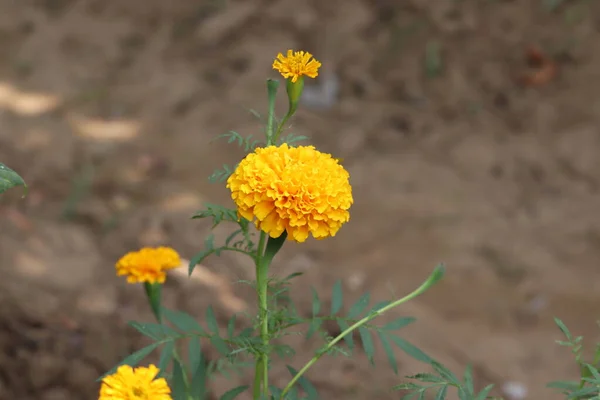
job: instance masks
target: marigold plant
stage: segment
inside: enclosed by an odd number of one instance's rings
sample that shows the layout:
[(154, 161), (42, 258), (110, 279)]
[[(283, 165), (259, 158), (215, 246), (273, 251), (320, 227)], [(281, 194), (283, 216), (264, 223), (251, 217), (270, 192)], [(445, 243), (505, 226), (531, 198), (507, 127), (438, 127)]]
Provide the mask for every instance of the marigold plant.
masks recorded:
[[(381, 326), (372, 322), (375, 318), (417, 296), (441, 279), (444, 270), (440, 265), (416, 291), (399, 299), (370, 305), (368, 292), (346, 311), (343, 310), (343, 288), (340, 281), (335, 284), (331, 292), (332, 304), (330, 311), (323, 310), (317, 291), (312, 292), (312, 315), (308, 318), (299, 314), (288, 294), (290, 280), (299, 274), (281, 279), (271, 274), (271, 263), (286, 242), (303, 243), (311, 237), (318, 239), (332, 238), (350, 219), (350, 210), (354, 200), (349, 174), (336, 157), (320, 151), (313, 146), (297, 144), (307, 138), (287, 133), (287, 122), (295, 113), (301, 101), (304, 79), (317, 77), (320, 64), (309, 52), (288, 50), (286, 57), (279, 53), (272, 66), (285, 78), (288, 101), (288, 111), (279, 121), (275, 116), (275, 100), (279, 85), (277, 80), (267, 80), (268, 105), (264, 138), (249, 135), (245, 137), (232, 131), (220, 136), (242, 147), (248, 153), (235, 167), (225, 166), (211, 175), (210, 181), (224, 183), (231, 192), (233, 207), (209, 204), (192, 218), (209, 219), (214, 227), (224, 222), (236, 226), (222, 243), (217, 243), (213, 234), (206, 237), (202, 250), (189, 260), (189, 274), (209, 256), (229, 251), (249, 256), (254, 264), (256, 299), (259, 308), (254, 316), (241, 315), (229, 319), (226, 334), (222, 333), (212, 307), (205, 311), (206, 328), (189, 314), (165, 308), (160, 300), (167, 270), (180, 266), (180, 258), (176, 251), (167, 247), (147, 248), (127, 254), (116, 263), (116, 271), (132, 283), (142, 282), (156, 322), (145, 323), (131, 322), (131, 326), (152, 340), (151, 344), (126, 357), (119, 365), (135, 365), (157, 348), (161, 349), (159, 364), (134, 379), (136, 370), (122, 366), (109, 372), (102, 382), (100, 400), (142, 399), (165, 400), (170, 394), (165, 378), (171, 383), (173, 400), (203, 400), (209, 397), (207, 378), (213, 374), (253, 365), (251, 384), (236, 387), (222, 394), (220, 400), (230, 400), (249, 389), (254, 400), (300, 399), (300, 388), (309, 399), (316, 399), (317, 393), (306, 377), (306, 373), (321, 357), (339, 353), (351, 356), (354, 349), (353, 332), (357, 331), (370, 361), (374, 362), (373, 332), (380, 339), (391, 367), (397, 372), (396, 356), (391, 345), (423, 361), (430, 361), (428, 357), (394, 332), (414, 321), (409, 317), (401, 317)], [(297, 369), (287, 364), (291, 379), (284, 387), (276, 387), (268, 378), (275, 362), (293, 356), (295, 350), (285, 344), (284, 338), (303, 324), (308, 325), (307, 338), (319, 333), (324, 340), (323, 345), (310, 361)], [(202, 344), (208, 343), (221, 355), (220, 359), (207, 361), (202, 354)], [(335, 321), (341, 332), (333, 338), (322, 326), (325, 321)], [(181, 340), (187, 344), (186, 356), (181, 353)]]

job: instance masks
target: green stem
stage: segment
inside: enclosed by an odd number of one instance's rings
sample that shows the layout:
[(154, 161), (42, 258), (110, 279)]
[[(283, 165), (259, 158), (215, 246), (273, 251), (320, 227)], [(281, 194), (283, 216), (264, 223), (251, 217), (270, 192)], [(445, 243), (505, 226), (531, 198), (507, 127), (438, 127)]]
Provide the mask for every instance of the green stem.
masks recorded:
[(279, 85), (279, 81), (269, 79), (267, 82), (268, 98), (268, 105), (267, 124), (266, 129), (267, 145), (271, 145), (275, 143), (272, 141), (273, 135), (273, 129), (275, 110), (275, 102), (277, 90)]
[(268, 320), (268, 265), (265, 261), (264, 255), (267, 236), (266, 232), (261, 232), (255, 261), (256, 267), (256, 288), (258, 297), (259, 311), (259, 319), (261, 331), (261, 338), (263, 346), (263, 350), (261, 354), (257, 356), (255, 367), (255, 378), (253, 392), (254, 400), (258, 400), (261, 396), (261, 392), (267, 393), (268, 389), (268, 364), (269, 360), (268, 347), (269, 343)]
[(400, 299), (395, 301), (384, 307), (376, 311), (372, 312), (345, 330), (330, 342), (327, 345), (323, 350), (318, 352), (293, 378), (283, 390), (280, 399), (284, 399), (284, 397), (293, 386), (304, 374), (309, 368), (313, 365), (336, 344), (346, 336), (356, 329), (375, 318), (381, 315), (387, 311), (400, 305), (420, 295), (441, 279), (444, 273), (444, 266), (437, 266), (425, 282), (410, 294)]
[[(144, 284), (147, 297), (154, 315), (158, 323), (162, 325), (161, 299), (162, 285), (158, 284), (149, 284), (148, 283)], [(184, 365), (178, 353), (176, 348), (174, 346), (173, 351), (173, 358), (182, 366)], [(184, 383), (186, 387), (186, 393), (189, 386), (189, 381), (186, 373), (183, 374)], [(188, 395), (188, 399), (192, 400), (192, 397)]]
[(281, 122), (278, 127), (273, 137), (272, 142), (273, 145), (277, 145), (277, 141), (284, 127), (287, 122), (292, 116), (296, 110), (290, 109)]

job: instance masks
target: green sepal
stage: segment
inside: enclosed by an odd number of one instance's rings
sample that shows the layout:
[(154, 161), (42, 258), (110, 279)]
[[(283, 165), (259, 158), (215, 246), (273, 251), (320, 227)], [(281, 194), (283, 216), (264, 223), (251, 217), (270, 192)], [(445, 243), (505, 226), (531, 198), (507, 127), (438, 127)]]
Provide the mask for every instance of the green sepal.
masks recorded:
[(267, 267), (271, 263), (274, 257), (282, 247), (287, 237), (287, 232), (285, 231), (277, 238), (269, 237), (266, 247), (264, 255), (262, 261)]
[(162, 323), (161, 300), (162, 284), (158, 283), (152, 283), (145, 282), (144, 285), (145, 290), (150, 306), (155, 317), (159, 323)]

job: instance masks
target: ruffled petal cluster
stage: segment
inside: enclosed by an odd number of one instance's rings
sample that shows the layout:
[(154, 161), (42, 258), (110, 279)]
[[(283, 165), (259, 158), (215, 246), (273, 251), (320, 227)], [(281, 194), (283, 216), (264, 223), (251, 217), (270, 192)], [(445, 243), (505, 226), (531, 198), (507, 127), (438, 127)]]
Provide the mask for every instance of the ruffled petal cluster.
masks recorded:
[(282, 76), (287, 79), (291, 79), (291, 82), (295, 83), (301, 76), (307, 76), (311, 78), (316, 78), (318, 75), (318, 70), (321, 66), (321, 63), (315, 59), (311, 53), (300, 51), (293, 52), (292, 50), (288, 50), (286, 57), (280, 52), (273, 63), (273, 69), (279, 71)]
[(160, 370), (152, 364), (147, 367), (141, 367), (133, 368), (128, 365), (123, 365), (119, 367), (115, 373), (104, 378), (100, 389), (99, 400), (172, 400), (171, 391), (165, 379), (161, 378), (155, 379)]
[(154, 283), (164, 283), (166, 279), (166, 271), (181, 266), (181, 260), (179, 254), (173, 249), (169, 247), (158, 247), (156, 248), (143, 248), (138, 251), (128, 253), (119, 260), (116, 264), (116, 271), (118, 276), (127, 276), (128, 283), (137, 283), (141, 282)]
[(304, 242), (311, 233), (316, 240), (335, 235), (342, 225), (349, 220), (349, 209), (353, 203), (352, 192), (348, 172), (329, 154), (319, 152), (312, 146), (291, 147), (284, 143), (283, 145), (258, 148), (243, 159), (228, 180), (227, 185), (238, 208), (239, 215), (251, 221), (255, 220), (256, 227), (276, 239), (286, 230), (289, 240)]

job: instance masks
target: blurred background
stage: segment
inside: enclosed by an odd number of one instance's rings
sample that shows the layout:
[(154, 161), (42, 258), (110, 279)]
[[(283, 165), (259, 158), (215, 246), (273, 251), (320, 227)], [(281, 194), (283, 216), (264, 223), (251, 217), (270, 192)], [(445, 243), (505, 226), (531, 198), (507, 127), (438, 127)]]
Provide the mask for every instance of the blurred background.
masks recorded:
[[(548, 381), (578, 376), (569, 352), (553, 343), (561, 338), (551, 318), (561, 317), (574, 333), (584, 335), (590, 349), (598, 338), (600, 235), (600, 2), (591, 0), (327, 0), (213, 0), (0, 0), (0, 160), (20, 173), (31, 187), (26, 199), (14, 188), (0, 199), (0, 399), (43, 400), (95, 399), (98, 391), (97, 377), (147, 342), (125, 325), (128, 320), (152, 321), (140, 286), (129, 286), (114, 275), (114, 262), (124, 253), (146, 245), (171, 245), (187, 258), (201, 250), (210, 225), (189, 217), (206, 202), (232, 204), (224, 185), (208, 183), (207, 176), (224, 163), (235, 164), (243, 154), (236, 146), (209, 140), (231, 129), (244, 135), (260, 133), (260, 123), (249, 109), (263, 113), (266, 107), (265, 78), (278, 76), (271, 68), (273, 57), (289, 48), (308, 50), (324, 64), (317, 80), (308, 82), (304, 103), (290, 129), (341, 159), (351, 175), (355, 200), (350, 221), (334, 239), (286, 245), (276, 260), (276, 275), (300, 271), (293, 293), (301, 311), (310, 314), (310, 285), (316, 286), (326, 306), (334, 281), (342, 279), (348, 305), (368, 290), (376, 301), (402, 295), (417, 287), (439, 261), (448, 264), (446, 280), (424, 295), (382, 319), (411, 314), (419, 320), (403, 332), (407, 339), (458, 373), (472, 363), (477, 385), (497, 384), (496, 394), (511, 399), (561, 399), (544, 386)], [(211, 303), (223, 320), (254, 305), (250, 289), (233, 281), (252, 278), (252, 267), (246, 260), (227, 255), (209, 259), (188, 279), (185, 271), (172, 274), (164, 294), (167, 306), (185, 309), (203, 320), (205, 308)], [(354, 358), (324, 359), (308, 373), (324, 399), (399, 399), (389, 389), (407, 375), (427, 368), (399, 352), (400, 376), (393, 375), (379, 347), (376, 368), (371, 368), (360, 348)], [(320, 342), (291, 338), (299, 353), (292, 363), (298, 369)], [(249, 376), (214, 379), (212, 387), (217, 395)], [(289, 379), (283, 363), (274, 367), (272, 380), (282, 386)], [(280, 92), (279, 113), (285, 112), (286, 96)]]

